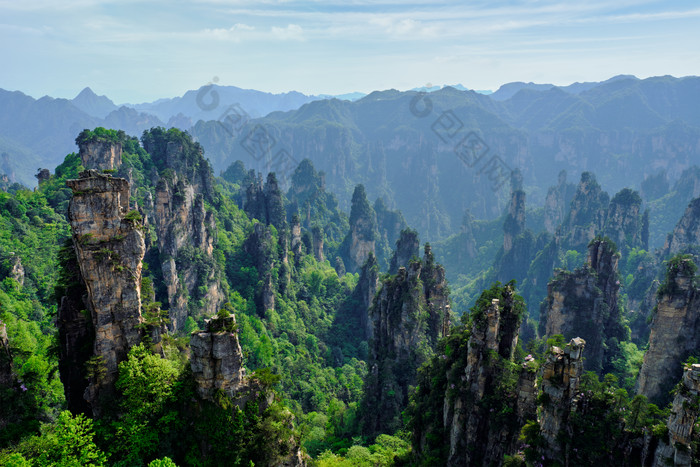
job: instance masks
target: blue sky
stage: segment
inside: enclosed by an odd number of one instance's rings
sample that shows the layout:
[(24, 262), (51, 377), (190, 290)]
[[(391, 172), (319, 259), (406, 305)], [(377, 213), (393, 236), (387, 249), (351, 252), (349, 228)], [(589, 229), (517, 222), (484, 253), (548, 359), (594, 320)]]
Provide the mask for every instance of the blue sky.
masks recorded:
[(22, 91), (33, 96), (74, 97), (85, 85), (119, 103), (148, 101), (182, 94), (217, 78), (219, 84), (277, 92), (295, 90), (309, 94), (334, 94), (392, 88), (407, 89), (428, 84), (461, 84), (473, 89), (497, 89), (501, 84), (517, 80), (566, 84), (578, 81), (599, 81), (618, 74), (686, 76), (700, 74), (700, 3), (693, 1), (646, 1), (634, 0), (573, 2), (533, 1), (354, 1), (232, 0), (161, 1), (101, 0), (0, 0), (0, 88)]

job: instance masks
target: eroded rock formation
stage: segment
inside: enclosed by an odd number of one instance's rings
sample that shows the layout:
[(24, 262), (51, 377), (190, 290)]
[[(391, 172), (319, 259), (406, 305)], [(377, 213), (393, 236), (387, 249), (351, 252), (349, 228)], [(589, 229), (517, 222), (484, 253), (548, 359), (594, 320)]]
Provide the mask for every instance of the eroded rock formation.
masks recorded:
[(555, 233), (558, 227), (564, 220), (570, 202), (575, 190), (575, 185), (566, 182), (567, 175), (565, 169), (559, 173), (557, 186), (550, 187), (545, 200), (544, 211), (544, 224), (545, 230), (551, 234)]
[(323, 262), (325, 259), (323, 250), (324, 246), (324, 241), (323, 230), (318, 226), (314, 226), (312, 229), (312, 243), (313, 255), (317, 262)]
[(358, 185), (355, 189), (352, 200), (350, 220), (350, 231), (346, 237), (341, 248), (344, 257), (344, 261), (347, 271), (353, 273), (358, 271), (364, 263), (371, 252), (376, 255), (375, 248), (375, 242), (377, 235), (377, 223), (375, 214), (367, 199), (363, 185)]
[(114, 170), (118, 168), (122, 162), (122, 144), (119, 142), (112, 142), (97, 139), (93, 141), (83, 142), (79, 143), (79, 153), (83, 166), (87, 169)]
[(417, 232), (409, 229), (406, 229), (401, 231), (399, 240), (397, 240), (395, 249), (390, 262), (389, 271), (388, 269), (389, 274), (397, 274), (399, 267), (406, 267), (412, 258), (418, 258), (420, 248), (420, 244)]
[(505, 253), (509, 252), (513, 247), (515, 238), (523, 233), (525, 229), (525, 209), (526, 193), (521, 189), (513, 189), (511, 192), (511, 198), (504, 226), (504, 236), (503, 249)]
[(682, 371), (681, 364), (686, 358), (700, 347), (700, 290), (694, 285), (694, 266), (689, 258), (678, 257), (669, 264), (666, 280), (661, 288), (651, 326), (648, 349), (644, 356), (644, 361), (639, 373), (637, 385), (638, 393), (645, 395), (653, 402), (662, 403), (668, 401), (668, 394), (674, 383), (680, 379)]
[(275, 246), (269, 228), (261, 222), (256, 222), (253, 227), (253, 231), (243, 244), (243, 248), (248, 255), (252, 258), (259, 276), (263, 281), (261, 289), (257, 291), (255, 299), (258, 310), (261, 314), (270, 309), (274, 309), (275, 305), (274, 290), (272, 279), (272, 269), (276, 259)]
[(415, 383), (417, 369), (430, 355), (438, 339), (444, 335), (449, 323), (449, 308), (443, 267), (435, 264), (430, 248), (427, 244), (423, 260), (410, 263), (407, 267), (400, 267), (396, 276), (387, 279), (382, 285), (369, 310), (368, 317), (370, 340), (369, 373), (365, 382), (365, 399), (363, 403), (366, 408), (364, 431), (368, 434), (392, 432), (401, 426), (400, 412), (407, 406), (409, 386)]
[(645, 225), (641, 211), (642, 200), (638, 193), (628, 188), (625, 188), (616, 194), (612, 199), (608, 207), (603, 235), (609, 238), (616, 244), (626, 249), (637, 248), (648, 249), (648, 223)]
[(103, 392), (110, 393), (116, 379), (119, 362), (125, 359), (130, 348), (138, 344), (142, 338), (141, 326), (142, 321), (140, 296), (142, 261), (145, 251), (144, 237), (140, 229), (140, 219), (135, 211), (129, 212), (129, 186), (126, 180), (101, 174), (93, 169), (81, 173), (79, 179), (66, 181), (73, 192), (68, 215), (72, 230), (74, 245), (81, 276), (87, 289), (87, 303), (94, 329), (93, 358), (90, 365), (90, 382), (84, 397), (91, 405), (94, 413), (99, 411), (99, 399)]
[(561, 443), (562, 435), (570, 431), (568, 422), (572, 412), (576, 411), (579, 395), (578, 390), (583, 369), (582, 353), (587, 341), (580, 338), (573, 338), (563, 350), (553, 346), (541, 370), (542, 378), (542, 385), (541, 390), (547, 402), (542, 405), (538, 419), (540, 426), (540, 434), (546, 443), (543, 450), (547, 458), (562, 462), (564, 455)]
[(700, 415), (700, 364), (696, 364), (685, 367), (679, 388), (672, 402), (671, 411), (668, 422), (668, 442), (662, 440), (655, 453), (654, 466), (674, 465), (680, 467), (689, 467), (697, 463), (697, 446), (697, 442), (700, 437), (700, 433), (695, 425)]
[[(199, 312), (204, 315), (213, 315), (223, 300), (223, 296), (212, 259), (216, 228), (213, 214), (205, 209), (204, 196), (196, 190), (195, 186), (173, 172), (170, 177), (161, 177), (156, 185), (155, 206), (155, 219), (163, 278), (167, 292), (170, 328), (176, 330), (181, 330), (189, 313), (188, 298), (193, 297), (200, 300), (203, 306)], [(207, 289), (207, 295), (203, 297), (196, 296), (199, 286)], [(199, 254), (201, 261), (194, 261)]]
[(607, 371), (613, 358), (618, 353), (617, 342), (626, 339), (626, 331), (621, 322), (621, 312), (618, 302), (620, 284), (617, 271), (619, 256), (613, 244), (607, 240), (596, 239), (589, 244), (587, 265), (572, 272), (560, 270), (548, 285), (548, 295), (541, 307), (540, 335), (547, 336), (562, 334), (567, 340), (579, 335), (587, 341), (587, 358), (585, 364), (586, 369), (598, 372)]
[[(461, 351), (467, 354), (458, 361), (465, 361), (465, 368), (450, 368), (447, 373), (458, 372), (463, 373), (455, 391), (448, 391), (444, 399), (442, 416), (444, 428), (448, 434), (450, 447), (447, 464), (451, 466), (490, 465), (501, 462), (504, 455), (514, 450), (521, 428), (525, 421), (535, 417), (536, 375), (530, 360), (524, 361), (519, 372), (514, 398), (509, 399), (504, 394), (500, 394), (513, 416), (499, 419), (494, 407), (488, 400), (491, 395), (499, 392), (499, 386), (508, 376), (508, 369), (495, 363), (498, 358), (512, 361), (517, 341), (521, 317), (513, 307), (513, 289), (507, 286), (503, 302), (494, 298), (485, 310), (474, 317), (468, 344)], [(498, 410), (507, 410), (500, 406)]]
[(369, 320), (369, 311), (379, 286), (379, 269), (376, 258), (373, 254), (370, 254), (367, 260), (360, 271), (358, 282), (353, 292), (353, 298), (355, 298), (359, 305), (356, 312), (358, 313), (360, 325), (364, 331), (364, 336), (367, 340), (372, 334), (372, 328), (373, 322)]
[(700, 198), (696, 198), (690, 202), (683, 216), (677, 224), (672, 233), (667, 236), (666, 242), (662, 250), (662, 256), (667, 257), (688, 251), (689, 247), (693, 246), (700, 247)]
[(228, 317), (216, 317), (207, 321), (206, 330), (194, 332), (191, 337), (190, 342), (191, 355), (190, 362), (198, 393), (204, 400), (213, 400), (217, 391), (222, 391), (231, 398), (235, 398), (242, 385), (245, 372), (243, 366), (243, 356), (238, 339), (235, 318), (231, 313)]
[(260, 174), (249, 177), (250, 181), (246, 189), (246, 200), (244, 208), (249, 217), (257, 219), (264, 223), (273, 225), (278, 229), (282, 229), (286, 224), (282, 195), (275, 173), (268, 173), (266, 182), (263, 186), (262, 175)]
[(602, 230), (605, 224), (607, 209), (609, 202), (609, 195), (603, 191), (592, 173), (584, 172), (570, 205), (570, 210), (557, 234), (563, 237), (563, 244), (570, 248), (576, 249), (584, 247)]

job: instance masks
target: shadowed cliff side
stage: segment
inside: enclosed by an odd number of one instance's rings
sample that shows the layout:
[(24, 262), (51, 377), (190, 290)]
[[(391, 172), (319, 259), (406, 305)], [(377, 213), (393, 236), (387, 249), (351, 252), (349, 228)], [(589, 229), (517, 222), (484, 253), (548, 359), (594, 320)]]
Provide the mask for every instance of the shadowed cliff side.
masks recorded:
[(430, 246), (426, 244), (424, 258), (419, 261), (412, 261), (405, 267), (399, 267), (397, 274), (384, 280), (368, 312), (369, 339), (370, 354), (368, 360), (369, 373), (365, 381), (364, 389), (365, 397), (362, 405), (365, 416), (363, 432), (369, 435), (396, 431), (401, 425), (401, 412), (408, 404), (409, 387), (414, 385), (418, 367), (430, 357), (439, 338), (445, 335), (449, 326), (449, 303), (443, 268), (434, 262)]

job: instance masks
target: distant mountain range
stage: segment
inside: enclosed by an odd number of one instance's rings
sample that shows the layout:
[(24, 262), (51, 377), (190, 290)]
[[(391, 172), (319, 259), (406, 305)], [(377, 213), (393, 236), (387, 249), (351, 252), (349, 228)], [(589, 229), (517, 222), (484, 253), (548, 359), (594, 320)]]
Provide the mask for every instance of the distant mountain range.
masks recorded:
[[(260, 171), (277, 170), (279, 179), (284, 180), (285, 167), (309, 157), (319, 170), (324, 170), (327, 187), (339, 196), (340, 203), (347, 208), (355, 183), (364, 183), (370, 198), (383, 197), (388, 207), (402, 210), (408, 224), (417, 229), (423, 239), (438, 240), (459, 231), (466, 210), (479, 219), (498, 217), (508, 198), (508, 171), (518, 168), (522, 173), (529, 206), (542, 206), (548, 187), (555, 184), (560, 170), (567, 170), (571, 181), (576, 181), (582, 171), (593, 171), (607, 192), (614, 193), (624, 187), (638, 188), (645, 177), (663, 170), (673, 182), (686, 169), (700, 161), (700, 77), (660, 77), (641, 80), (634, 77), (617, 77), (596, 85), (585, 83), (564, 87), (515, 84), (521, 88), (506, 100), (448, 87), (429, 93), (389, 91), (375, 92), (353, 103), (336, 99), (311, 102), (294, 111), (272, 113), (233, 132), (224, 122), (200, 122), (190, 130), (205, 149), (217, 172), (238, 160)], [(261, 152), (260, 141), (271, 143)], [(493, 170), (504, 167), (503, 174)]]
[[(502, 85), (496, 92), (491, 94), (491, 98), (500, 101), (506, 100), (512, 97), (520, 91), (523, 90), (546, 91), (558, 86), (551, 84), (542, 84), (518, 82), (513, 82)], [(594, 88), (602, 84), (606, 84), (621, 80), (635, 80), (639, 79), (632, 75), (618, 75), (605, 81), (599, 82), (590, 82), (576, 83), (566, 86), (559, 86), (558, 88), (566, 92), (573, 94), (577, 94)]]
[[(506, 198), (498, 191), (490, 198), (483, 195), (488, 173), (476, 166), (470, 167), (456, 157), (457, 141), (444, 135), (453, 132), (461, 137), (472, 131), (487, 145), (490, 156), (497, 155), (510, 167), (522, 170), (530, 201), (540, 203), (561, 168), (569, 171), (573, 180), (582, 170), (594, 170), (605, 188), (612, 192), (623, 186), (637, 186), (646, 175), (664, 169), (671, 180), (677, 179), (684, 168), (700, 161), (700, 78), (657, 77), (642, 80), (624, 74), (605, 81), (557, 87), (551, 84), (508, 83), (490, 95), (468, 90), (463, 86), (429, 86), (405, 92), (390, 90), (363, 96), (357, 92), (341, 96), (309, 96), (296, 92), (274, 94), (228, 86), (210, 85), (186, 92), (183, 96), (146, 103), (118, 105), (86, 88), (73, 99), (33, 98), (22, 93), (0, 90), (0, 171), (29, 186), (35, 185), (34, 175), (41, 166), (52, 169), (76, 148), (73, 140), (82, 129), (103, 126), (122, 130), (137, 136), (152, 126), (173, 126), (190, 132), (203, 146), (218, 173), (238, 158), (258, 170), (280, 170), (271, 159), (277, 153), (255, 158), (244, 148), (251, 130), (261, 123), (275, 138), (274, 152), (284, 148), (293, 161), (311, 158), (347, 206), (354, 184), (364, 182), (371, 197), (383, 196), (390, 206), (400, 208), (424, 238), (441, 238), (456, 231), (466, 208), (479, 218), (498, 216)], [(235, 103), (240, 119), (235, 130), (221, 123)], [(426, 108), (420, 92), (430, 92), (431, 109)], [(450, 116), (457, 118), (452, 129), (446, 127)]]

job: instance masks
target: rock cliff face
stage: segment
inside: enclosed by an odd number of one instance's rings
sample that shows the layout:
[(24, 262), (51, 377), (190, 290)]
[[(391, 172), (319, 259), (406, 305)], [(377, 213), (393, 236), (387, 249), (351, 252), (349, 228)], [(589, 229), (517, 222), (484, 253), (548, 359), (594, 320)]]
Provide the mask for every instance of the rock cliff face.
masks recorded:
[(232, 314), (228, 317), (222, 318), (217, 317), (208, 321), (206, 330), (193, 333), (190, 340), (191, 355), (190, 360), (191, 369), (197, 386), (197, 392), (203, 399), (213, 401), (217, 391), (222, 391), (231, 398), (235, 399), (243, 384), (244, 370), (242, 361), (243, 357), (235, 326), (235, 318)]
[(563, 236), (563, 244), (570, 248), (577, 249), (585, 247), (596, 235), (603, 230), (606, 218), (606, 212), (609, 202), (609, 196), (603, 191), (592, 173), (584, 172), (571, 203), (569, 213), (562, 224), (562, 230), (557, 234)]
[(396, 248), (392, 256), (388, 272), (391, 274), (396, 274), (401, 266), (406, 267), (412, 258), (417, 257), (418, 259), (420, 244), (417, 232), (407, 229), (401, 231), (399, 240), (396, 243)]
[(82, 164), (86, 169), (90, 169), (113, 170), (118, 168), (122, 162), (122, 143), (117, 143), (97, 140), (90, 142), (82, 142), (79, 146), (79, 154), (81, 158)]
[(562, 434), (569, 431), (568, 422), (572, 412), (575, 412), (579, 397), (578, 390), (580, 378), (583, 373), (583, 364), (582, 355), (586, 342), (580, 338), (573, 338), (564, 350), (553, 346), (551, 352), (541, 369), (542, 379), (542, 386), (541, 390), (547, 401), (542, 407), (538, 419), (540, 426), (540, 434), (546, 443), (543, 450), (548, 459), (554, 459), (560, 462), (564, 461), (560, 438)]
[(496, 273), (496, 280), (506, 283), (514, 279), (521, 283), (527, 275), (531, 263), (539, 245), (532, 232), (526, 228), (526, 207), (525, 203), (526, 197), (525, 193), (522, 189), (522, 177), (517, 170), (511, 178), (511, 197), (508, 212), (503, 227), (504, 236), (503, 245), (494, 262), (494, 269)]
[(671, 234), (667, 236), (666, 242), (662, 250), (662, 257), (668, 257), (680, 253), (687, 252), (690, 246), (700, 246), (700, 198), (696, 198), (690, 202), (683, 216), (678, 223)]
[(376, 255), (375, 246), (375, 241), (377, 237), (377, 225), (376, 216), (367, 199), (363, 185), (358, 185), (355, 189), (352, 201), (350, 220), (350, 231), (346, 237), (341, 247), (344, 263), (347, 271), (353, 273), (358, 271), (366, 260), (370, 252)]
[(126, 180), (103, 175), (92, 169), (81, 173), (79, 179), (66, 181), (73, 192), (68, 215), (72, 230), (75, 249), (81, 275), (87, 290), (87, 303), (95, 334), (90, 380), (85, 396), (96, 414), (99, 410), (99, 400), (102, 394), (110, 392), (116, 379), (119, 362), (125, 359), (129, 349), (139, 343), (142, 337), (140, 326), (142, 322), (140, 294), (142, 262), (145, 252), (144, 238), (139, 226), (140, 222), (133, 212), (128, 213), (129, 203), (129, 186)]
[(511, 192), (511, 200), (509, 205), (509, 209), (504, 226), (504, 238), (503, 249), (505, 253), (509, 252), (513, 247), (515, 238), (523, 233), (525, 229), (525, 204), (526, 196), (524, 191), (520, 190), (515, 190)]
[(437, 341), (447, 331), (449, 319), (449, 308), (443, 267), (435, 264), (429, 246), (427, 246), (423, 260), (411, 263), (406, 267), (400, 267), (396, 276), (387, 279), (374, 299), (368, 315), (370, 339), (369, 373), (365, 382), (365, 399), (363, 403), (367, 416), (365, 420), (364, 430), (368, 435), (385, 432), (392, 432), (401, 426), (401, 411), (407, 406), (409, 386), (415, 384), (417, 368), (429, 357)]
[(262, 288), (256, 292), (256, 305), (259, 313), (263, 315), (266, 310), (275, 309), (275, 304), (274, 289), (272, 281), (272, 269), (276, 259), (274, 244), (269, 228), (260, 222), (254, 224), (253, 231), (243, 244), (243, 248), (248, 255), (253, 259), (259, 277), (263, 282)]
[(513, 306), (513, 290), (508, 286), (502, 304), (500, 299), (492, 299), (490, 306), (480, 315), (474, 318), (468, 345), (459, 350), (467, 354), (458, 361), (467, 363), (464, 368), (450, 368), (447, 373), (462, 372), (456, 391), (448, 391), (444, 398), (442, 415), (444, 428), (448, 434), (450, 447), (447, 464), (451, 466), (490, 465), (501, 462), (504, 455), (514, 451), (521, 428), (526, 420), (535, 418), (536, 374), (529, 366), (530, 361), (524, 362), (518, 374), (514, 397), (510, 398), (502, 394), (504, 406), (499, 406), (497, 410), (514, 415), (500, 419), (495, 415), (496, 407), (488, 400), (490, 396), (503, 390), (501, 384), (509, 377), (507, 367), (495, 363), (499, 358), (512, 363), (521, 318)]
[(563, 221), (566, 215), (569, 204), (573, 196), (576, 186), (566, 181), (567, 175), (564, 169), (559, 173), (557, 186), (550, 187), (547, 194), (544, 207), (544, 226), (547, 232), (554, 234), (559, 226)]
[(574, 271), (560, 271), (548, 285), (548, 295), (541, 307), (540, 335), (547, 336), (562, 334), (567, 340), (579, 335), (587, 341), (587, 358), (585, 364), (585, 369), (600, 372), (608, 370), (612, 360), (618, 351), (616, 343), (626, 338), (624, 328), (621, 323), (621, 312), (618, 302), (619, 289), (620, 285), (617, 272), (619, 256), (613, 244), (606, 240), (597, 239), (589, 245), (587, 265)]
[(630, 248), (638, 247), (644, 249), (648, 249), (648, 223), (644, 225), (641, 210), (642, 200), (638, 193), (632, 190), (625, 188), (613, 197), (608, 207), (604, 230), (604, 235), (611, 239), (615, 244), (625, 248)]
[(323, 250), (324, 246), (324, 238), (322, 229), (316, 225), (312, 229), (312, 243), (313, 255), (317, 262), (323, 262), (325, 259)]
[(697, 447), (693, 448), (693, 444), (697, 442), (700, 437), (700, 433), (695, 425), (700, 415), (700, 365), (695, 364), (685, 368), (678, 392), (674, 397), (668, 422), (668, 443), (662, 441), (656, 451), (653, 466), (659, 466), (670, 465), (688, 467), (697, 463)]
[[(153, 213), (145, 213), (155, 226), (158, 239), (156, 245), (149, 252), (149, 258), (159, 262), (162, 275), (162, 288), (165, 292), (161, 300), (169, 313), (169, 329), (181, 331), (188, 315), (209, 316), (215, 314), (224, 299), (225, 292), (219, 280), (220, 271), (212, 256), (213, 247), (216, 242), (216, 228), (213, 213), (206, 208), (206, 203), (215, 204), (216, 200), (212, 170), (203, 154), (201, 146), (182, 134), (173, 134), (160, 128), (155, 128), (143, 134), (142, 140), (144, 149), (149, 152), (156, 168), (150, 177), (153, 185)], [(151, 204), (148, 195), (143, 203)]]
[(244, 208), (249, 217), (257, 219), (264, 223), (273, 225), (278, 229), (282, 229), (286, 223), (282, 195), (275, 173), (271, 172), (268, 174), (266, 183), (263, 186), (262, 177), (260, 174), (250, 177), (250, 181), (246, 191), (246, 200)]
[(680, 379), (682, 371), (681, 364), (688, 356), (700, 347), (700, 290), (694, 284), (694, 268), (691, 260), (678, 257), (669, 264), (666, 281), (660, 288), (656, 309), (652, 322), (648, 348), (639, 375), (637, 385), (638, 393), (645, 395), (653, 402), (664, 403), (670, 399), (668, 393), (674, 383)]
[(373, 254), (370, 254), (367, 260), (361, 269), (358, 282), (353, 294), (354, 298), (359, 304), (357, 311), (360, 324), (364, 332), (365, 339), (369, 339), (372, 334), (372, 330), (373, 322), (369, 320), (369, 310), (379, 287), (379, 269), (376, 258)]
[(12, 256), (10, 259), (10, 269), (8, 273), (9, 277), (15, 279), (19, 284), (23, 286), (24, 284), (25, 271), (19, 256)]
[[(206, 263), (213, 263), (212, 257), (216, 228), (213, 214), (205, 209), (204, 196), (196, 190), (195, 186), (180, 178), (175, 172), (169, 177), (161, 177), (156, 186), (155, 205), (155, 219), (163, 280), (166, 288), (169, 308), (170, 328), (174, 330), (181, 330), (190, 311), (188, 307), (188, 298), (193, 297), (200, 299), (203, 306), (199, 312), (204, 315), (213, 315), (223, 300), (223, 296), (216, 274), (216, 269), (212, 267), (203, 267), (194, 260), (193, 256), (200, 254)], [(198, 287), (206, 287), (208, 294), (204, 297), (196, 297)]]

